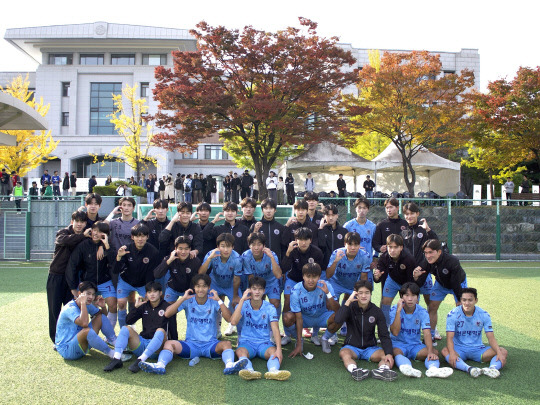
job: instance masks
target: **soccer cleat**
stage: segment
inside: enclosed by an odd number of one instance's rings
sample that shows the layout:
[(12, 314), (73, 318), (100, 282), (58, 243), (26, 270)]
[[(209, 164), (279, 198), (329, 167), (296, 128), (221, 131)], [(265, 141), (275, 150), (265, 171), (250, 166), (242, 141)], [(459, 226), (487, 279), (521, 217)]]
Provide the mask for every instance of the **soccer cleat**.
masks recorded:
[(481, 370), (483, 374), (491, 378), (497, 378), (500, 376), (500, 372), (498, 369), (492, 368), (488, 368), (486, 367)]
[(165, 374), (166, 371), (164, 366), (159, 365), (159, 363), (154, 363), (142, 362), (142, 360), (139, 364), (139, 367), (144, 371), (148, 373), (158, 374), (161, 375)]
[(399, 367), (400, 372), (404, 375), (408, 377), (420, 378), (422, 376), (422, 372), (420, 370), (414, 369), (411, 365), (405, 364)]
[(352, 370), (351, 374), (352, 378), (356, 381), (361, 381), (365, 379), (369, 376), (370, 373), (369, 370), (360, 368), (356, 368)]
[(110, 363), (106, 366), (105, 366), (103, 370), (106, 372), (111, 372), (115, 369), (124, 367), (123, 366), (123, 364), (121, 360), (119, 359), (115, 359), (113, 358)]
[(134, 373), (138, 373), (141, 369), (140, 370), (139, 364), (141, 361), (138, 357), (128, 368), (130, 372)]
[(344, 323), (340, 331), (340, 335), (342, 336), (346, 336), (347, 334), (347, 325), (345, 324)]
[(289, 379), (291, 375), (290, 371), (284, 370), (276, 370), (274, 371), (269, 371), (264, 374), (265, 379), (269, 380), (273, 380), (284, 381)]
[(303, 337), (311, 337), (312, 335), (312, 334), (309, 328), (304, 328), (303, 331)]
[(313, 344), (317, 346), (320, 346), (321, 344), (321, 338), (319, 336), (315, 335), (313, 335), (310, 339)]
[(338, 342), (338, 338), (337, 334), (335, 334), (331, 336), (328, 340), (331, 346), (333, 346)]
[(251, 370), (244, 369), (239, 371), (239, 376), (243, 379), (247, 381), (252, 380), (261, 379), (262, 374), (259, 372), (252, 370)]
[(331, 347), (329, 342), (328, 339), (326, 339), (322, 338), (321, 341), (322, 350), (323, 352), (328, 354), (331, 353)]
[(474, 378), (478, 378), (482, 373), (482, 371), (480, 368), (474, 367), (469, 367), (468, 372), (469, 375)]
[(122, 353), (120, 361), (124, 362), (128, 361), (133, 357), (132, 354), (130, 354)]
[(398, 376), (396, 372), (387, 368), (379, 368), (371, 370), (371, 374), (373, 378), (384, 381), (392, 381), (396, 380)]
[(234, 325), (230, 324), (229, 325), (224, 333), (225, 336), (229, 336), (233, 335), (236, 331), (236, 327)]
[(434, 332), (433, 339), (436, 340), (441, 340), (442, 338), (438, 330), (437, 329), (436, 327)]
[(449, 367), (437, 368), (439, 367), (430, 367), (425, 373), (427, 377), (447, 378), (451, 375), (453, 374), (453, 369)]
[(292, 341), (291, 337), (287, 335), (286, 335), (282, 337), (281, 341), (281, 345), (284, 346), (288, 344)]
[(226, 375), (230, 375), (238, 373), (241, 370), (245, 368), (248, 363), (248, 359), (244, 358), (244, 359), (239, 360), (236, 362), (230, 367), (226, 367), (222, 372)]

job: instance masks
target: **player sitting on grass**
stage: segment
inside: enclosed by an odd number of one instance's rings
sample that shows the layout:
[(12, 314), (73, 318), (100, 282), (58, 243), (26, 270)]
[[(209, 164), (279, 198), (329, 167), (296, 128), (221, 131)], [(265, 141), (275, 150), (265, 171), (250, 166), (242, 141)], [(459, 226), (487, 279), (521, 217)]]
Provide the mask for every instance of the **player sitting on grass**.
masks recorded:
[(249, 364), (246, 358), (234, 363), (234, 353), (230, 341), (218, 341), (217, 336), (217, 315), (221, 312), (226, 321), (230, 322), (231, 314), (214, 289), (210, 291), (211, 279), (207, 274), (197, 274), (192, 278), (195, 294), (191, 288), (177, 301), (169, 306), (165, 312), (165, 317), (170, 317), (185, 309), (187, 323), (186, 330), (186, 337), (184, 341), (168, 340), (159, 355), (157, 363), (139, 362), (140, 368), (146, 372), (158, 374), (165, 374), (166, 365), (172, 360), (174, 353), (185, 359), (192, 359), (196, 357), (205, 357), (214, 359), (221, 357), (225, 365), (224, 374), (235, 374)]
[[(97, 287), (93, 282), (87, 281), (83, 281), (78, 287), (79, 294), (77, 298), (69, 302), (63, 309), (58, 320), (55, 341), (56, 349), (61, 356), (67, 360), (76, 360), (86, 355), (90, 348), (94, 348), (102, 352), (112, 358), (114, 354), (105, 341), (98, 336), (100, 329), (109, 341), (116, 341), (112, 326), (106, 317), (106, 307), (105, 300), (101, 297), (96, 298)], [(120, 359), (124, 361), (128, 360), (132, 356), (124, 356)], [(101, 312), (97, 307), (93, 305), (94, 303), (101, 308)]]
[(331, 284), (323, 280), (320, 280), (321, 270), (320, 266), (316, 263), (308, 263), (302, 268), (303, 281), (296, 284), (291, 291), (290, 302), (291, 311), (283, 314), (283, 323), (285, 328), (288, 329), (290, 334), (294, 333), (293, 325), (296, 325), (296, 334), (297, 338), (295, 348), (289, 355), (290, 358), (302, 353), (303, 346), (302, 337), (302, 332), (304, 327), (323, 328), (327, 328), (321, 340), (322, 351), (325, 353), (331, 353), (331, 348), (329, 340), (339, 328), (340, 324), (336, 323), (334, 320), (336, 312), (339, 308), (339, 303), (334, 299), (335, 295)]
[(116, 340), (113, 359), (103, 370), (109, 372), (122, 367), (121, 356), (124, 350), (128, 348), (138, 357), (132, 365), (130, 365), (129, 370), (134, 373), (140, 371), (139, 364), (141, 361), (145, 361), (161, 348), (167, 339), (167, 334), (169, 323), (174, 322), (175, 317), (165, 318), (165, 310), (170, 304), (164, 301), (162, 297), (162, 286), (158, 281), (150, 282), (145, 286), (146, 292), (146, 297), (137, 297), (134, 310), (130, 311), (126, 319), (127, 324), (131, 325), (142, 318), (142, 325), (143, 329), (140, 335), (130, 326), (123, 326), (120, 331)]
[[(266, 379), (278, 380), (283, 381), (289, 379), (291, 372), (279, 369), (283, 359), (280, 340), (279, 319), (275, 307), (263, 298), (265, 294), (266, 282), (262, 277), (254, 276), (249, 279), (249, 287), (244, 293), (231, 318), (231, 325), (242, 324), (241, 333), (238, 339), (238, 347), (236, 351), (239, 360), (247, 359), (247, 366), (239, 372), (240, 377), (246, 380), (261, 379), (261, 373), (254, 370), (250, 359), (257, 357), (267, 360), (268, 371), (264, 375)], [(272, 343), (270, 339), (272, 334), (276, 343)]]
[[(390, 315), (391, 322), (390, 329), (396, 366), (405, 376), (418, 378), (422, 375), (421, 371), (412, 367), (411, 360), (425, 360), (426, 376), (431, 377), (448, 378), (454, 371), (449, 367), (439, 368), (439, 362), (437, 350), (433, 348), (433, 343), (430, 331), (430, 322), (428, 312), (418, 304), (420, 288), (415, 282), (405, 282), (399, 291), (400, 299), (396, 305), (391, 308)], [(391, 244), (387, 243), (388, 253), (392, 251)], [(386, 281), (385, 290), (389, 285), (390, 277)], [(423, 335), (425, 345), (420, 341)]]
[[(345, 303), (337, 312), (335, 318), (336, 323), (347, 322), (348, 327), (344, 345), (340, 352), (340, 357), (354, 380), (361, 381), (369, 376), (369, 370), (357, 367), (355, 360), (358, 359), (375, 362), (379, 362), (379, 367), (370, 371), (373, 378), (385, 381), (394, 381), (397, 377), (397, 373), (391, 369), (394, 364), (392, 342), (386, 324), (385, 316), (379, 308), (371, 302), (373, 287), (368, 280), (360, 280), (355, 283), (354, 290)], [(375, 332), (376, 327), (382, 347), (378, 347)]]
[[(490, 316), (486, 311), (476, 306), (478, 301), (476, 288), (463, 288), (461, 295), (460, 305), (453, 309), (447, 316), (447, 346), (441, 352), (447, 361), (452, 367), (466, 372), (475, 378), (483, 374), (495, 379), (500, 376), (500, 369), (505, 365), (508, 353), (506, 349), (499, 346), (495, 337)], [(490, 366), (481, 369), (467, 365), (465, 360), (472, 360), (478, 362), (485, 362), (490, 361)], [(482, 342), (482, 328), (485, 332), (490, 347), (486, 347)]]

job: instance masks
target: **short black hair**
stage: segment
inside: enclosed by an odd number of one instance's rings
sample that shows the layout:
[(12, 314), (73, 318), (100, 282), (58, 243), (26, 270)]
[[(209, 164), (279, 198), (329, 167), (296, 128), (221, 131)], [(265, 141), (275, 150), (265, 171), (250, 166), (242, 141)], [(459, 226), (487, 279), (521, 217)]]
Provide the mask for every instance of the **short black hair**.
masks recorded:
[(249, 288), (251, 288), (255, 286), (261, 287), (263, 289), (267, 288), (266, 287), (266, 281), (264, 278), (257, 276), (255, 276), (250, 279), (249, 280), (248, 284)]
[(161, 208), (167, 208), (168, 210), (168, 200), (164, 199), (155, 199), (153, 203), (153, 207), (154, 209)]
[(149, 236), (150, 231), (148, 226), (142, 223), (139, 223), (137, 224), (131, 228), (131, 236), (138, 236), (142, 235), (145, 236)]
[(409, 202), (404, 205), (402, 210), (403, 212), (407, 211), (419, 213), (420, 212), (419, 208), (417, 204), (413, 202)]
[(367, 280), (358, 280), (354, 285), (354, 291), (358, 291), (359, 289), (363, 287), (367, 288), (370, 292), (373, 292), (373, 285)]
[(304, 210), (308, 210), (308, 204), (306, 200), (297, 200), (294, 204), (293, 206), (294, 210), (302, 209)]
[(420, 292), (420, 288), (416, 283), (412, 282), (405, 282), (401, 287), (399, 291), (399, 295), (401, 299), (409, 290), (413, 295), (419, 296)]
[(145, 291), (148, 292), (153, 291), (151, 290), (158, 291), (162, 291), (162, 286), (159, 282), (155, 281), (150, 281), (152, 282), (148, 282), (145, 286)]
[(389, 204), (396, 207), (399, 207), (399, 200), (397, 198), (393, 197), (386, 199), (384, 203), (384, 207), (386, 207), (387, 204)]
[(220, 247), (219, 246), (219, 245), (221, 242), (225, 242), (226, 245), (230, 246), (234, 246), (235, 238), (232, 234), (228, 233), (221, 233), (216, 239), (216, 246)]
[(266, 237), (264, 233), (260, 232), (254, 232), (250, 234), (247, 239), (248, 246), (257, 241), (258, 241), (264, 245), (266, 245)]
[(254, 199), (250, 197), (246, 197), (240, 202), (240, 206), (243, 207), (247, 205), (251, 205), (254, 208), (258, 207), (257, 206), (257, 201)]
[(468, 293), (473, 294), (474, 298), (477, 299), (477, 289), (475, 288), (469, 287), (465, 287), (467, 288), (463, 288), (461, 292), (461, 296), (463, 296), (463, 294)]
[(306, 227), (303, 227), (299, 228), (294, 231), (294, 235), (296, 240), (312, 240), (313, 238), (313, 234), (312, 230)]
[(339, 210), (337, 206), (334, 204), (327, 204), (329, 205), (325, 205), (322, 211), (322, 212), (324, 215), (328, 215), (332, 212), (334, 214), (339, 214)]
[(388, 236), (386, 240), (386, 245), (389, 245), (390, 243), (394, 243), (398, 246), (404, 246), (404, 244), (403, 237), (399, 235), (395, 234), (392, 234)]
[(370, 203), (368, 199), (363, 197), (361, 197), (356, 200), (354, 205), (356, 209), (360, 204), (364, 203), (369, 210), (370, 207)]
[(94, 229), (96, 229), (100, 232), (104, 233), (108, 235), (110, 234), (110, 227), (108, 223), (103, 221), (98, 221), (94, 223), (91, 228)]
[[(125, 201), (127, 201), (131, 203), (134, 208), (136, 206), (136, 202), (134, 198), (133, 197), (125, 196), (123, 197), (121, 197), (118, 202), (118, 205), (120, 205)], [(124, 186), (127, 186), (125, 183)]]
[(99, 292), (95, 283), (91, 281), (82, 281), (78, 286), (78, 288), (79, 292), (83, 292), (86, 291), (91, 288), (94, 289), (95, 293)]
[(188, 236), (182, 235), (180, 236), (179, 236), (175, 239), (175, 243), (174, 244), (175, 248), (180, 244), (187, 244), (189, 248), (190, 247), (191, 247), (192, 242), (189, 238)]
[(302, 275), (311, 275), (320, 276), (322, 272), (320, 265), (317, 263), (306, 263), (302, 268)]
[(440, 241), (437, 239), (428, 239), (422, 246), (422, 251), (423, 251), (427, 248), (429, 248), (433, 250), (438, 251), (442, 250), (442, 246)]
[(356, 232), (352, 231), (354, 232), (349, 232), (345, 235), (344, 239), (344, 243), (347, 244), (360, 244), (361, 239), (360, 235)]
[(80, 211), (76, 211), (72, 213), (71, 219), (72, 221), (87, 222), (88, 218), (87, 213), (85, 212)]
[(238, 212), (238, 208), (237, 204), (231, 201), (227, 201), (229, 202), (224, 202), (223, 205), (222, 210), (225, 211), (233, 211)]
[(266, 207), (272, 208), (277, 210), (277, 202), (270, 198), (265, 198), (261, 203), (261, 208), (268, 208)]
[(86, 195), (85, 199), (85, 203), (87, 204), (91, 204), (92, 200), (95, 199), (96, 203), (99, 205), (103, 204), (102, 203), (102, 198), (99, 194), (95, 193), (90, 193)]
[(193, 276), (192, 281), (192, 285), (193, 287), (197, 284), (199, 280), (202, 280), (206, 286), (210, 287), (211, 285), (211, 279), (209, 275), (205, 274), (197, 274)]
[(318, 194), (314, 192), (309, 191), (304, 194), (304, 200), (308, 201), (313, 200), (318, 201)]
[(202, 202), (198, 204), (196, 208), (196, 212), (202, 211), (206, 211), (211, 212), (212, 210), (211, 205), (206, 202)]
[(191, 214), (192, 212), (192, 204), (189, 202), (179, 202), (177, 206), (177, 212), (181, 212), (183, 209), (187, 209)]

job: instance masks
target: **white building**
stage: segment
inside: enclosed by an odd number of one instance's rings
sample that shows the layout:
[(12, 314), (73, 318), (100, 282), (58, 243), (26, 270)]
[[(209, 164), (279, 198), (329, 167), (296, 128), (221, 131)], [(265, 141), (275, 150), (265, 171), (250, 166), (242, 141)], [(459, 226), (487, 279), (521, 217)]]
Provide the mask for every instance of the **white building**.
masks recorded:
[[(115, 178), (127, 178), (134, 174), (132, 169), (121, 162), (92, 163), (91, 153), (102, 157), (121, 144), (108, 117), (113, 108), (111, 93), (119, 93), (125, 84), (138, 85), (140, 95), (147, 98), (150, 115), (157, 111), (157, 103), (153, 101), (151, 91), (155, 84), (154, 69), (158, 64), (172, 67), (171, 50), (196, 51), (196, 41), (187, 30), (96, 22), (96, 23), (7, 29), (4, 38), (39, 63), (36, 72), (21, 72), (24, 76), (28, 73), (37, 97), (41, 97), (51, 106), (47, 117), (54, 139), (61, 141), (55, 152), (58, 159), (51, 161), (29, 173), (29, 177), (40, 177), (45, 166), (51, 174), (56, 169), (60, 173), (76, 171), (79, 178), (87, 178), (94, 174), (103, 180), (109, 173)], [(168, 173), (202, 173), (220, 176), (232, 171), (240, 171), (221, 148), (221, 143), (217, 136), (205, 139), (194, 154), (185, 154), (154, 148), (151, 153), (159, 159), (157, 167), (147, 171), (161, 176)], [(440, 52), (444, 72), (458, 72), (465, 67), (475, 71), (477, 87), (479, 82), (479, 55), (476, 49), (463, 49), (459, 52)], [(340, 44), (344, 48), (350, 50), (358, 61), (358, 68), (368, 62), (368, 49), (353, 48), (350, 44)], [(20, 72), (0, 72), (0, 84), (4, 85)]]

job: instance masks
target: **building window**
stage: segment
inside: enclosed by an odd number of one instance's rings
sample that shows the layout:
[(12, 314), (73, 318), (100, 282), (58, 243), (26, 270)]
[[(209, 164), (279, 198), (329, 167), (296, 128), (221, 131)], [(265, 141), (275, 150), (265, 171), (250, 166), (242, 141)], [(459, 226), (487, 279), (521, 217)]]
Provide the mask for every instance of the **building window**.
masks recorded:
[(198, 159), (198, 151), (196, 150), (190, 153), (188, 152), (183, 153), (183, 159)]
[(73, 54), (49, 54), (49, 64), (52, 65), (72, 65), (73, 63)]
[(122, 90), (122, 83), (91, 83), (90, 106), (90, 135), (109, 135), (116, 134), (114, 126), (110, 121), (110, 116), (113, 112), (114, 108), (113, 100), (112, 98), (113, 94), (121, 94)]
[(70, 82), (62, 82), (62, 97), (69, 97), (70, 87)]
[(205, 159), (216, 160), (228, 160), (228, 154), (226, 151), (222, 150), (222, 147), (218, 145), (205, 145)]
[(64, 126), (69, 126), (69, 112), (62, 112), (62, 121), (61, 125)]
[(143, 65), (155, 65), (153, 66), (162, 65), (166, 65), (167, 63), (167, 54), (143, 54)]
[(133, 54), (112, 54), (111, 57), (111, 65), (135, 65), (135, 55)]
[(149, 83), (147, 82), (141, 82), (140, 85), (140, 97), (143, 98), (147, 98), (149, 93)]
[(91, 156), (79, 158), (75, 162), (76, 170), (78, 178), (90, 178), (93, 174), (97, 177), (106, 178), (109, 174), (114, 178), (125, 178), (125, 162), (118, 162), (113, 158), (106, 159), (102, 156), (98, 156), (97, 162), (94, 164), (94, 158)]
[(104, 63), (104, 55), (102, 54), (81, 54), (80, 57), (80, 65), (103, 65)]
[(456, 73), (455, 70), (444, 70), (443, 73), (444, 76), (452, 74), (455, 74)]

